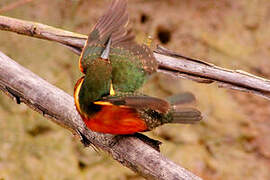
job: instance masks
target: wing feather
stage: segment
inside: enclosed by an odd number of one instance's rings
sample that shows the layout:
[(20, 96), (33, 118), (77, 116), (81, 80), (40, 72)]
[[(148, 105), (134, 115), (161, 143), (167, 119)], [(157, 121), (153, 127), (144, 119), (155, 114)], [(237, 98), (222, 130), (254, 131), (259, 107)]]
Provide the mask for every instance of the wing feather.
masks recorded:
[(140, 45), (135, 42), (135, 37), (131, 30), (128, 26), (129, 18), (127, 10), (127, 0), (113, 0), (108, 9), (103, 16), (101, 16), (89, 35), (81, 54), (79, 61), (80, 68), (83, 73), (87, 67), (87, 58), (93, 59), (97, 56), (101, 54), (105, 47), (106, 43), (111, 36), (112, 40), (112, 47), (117, 49), (117, 48), (126, 50), (130, 54), (135, 56), (141, 61), (142, 67), (148, 74), (155, 72), (158, 66), (157, 62), (153, 55), (153, 53), (149, 47), (145, 45)]
[(126, 107), (136, 109), (142, 109), (142, 110), (146, 109), (150, 109), (156, 111), (160, 113), (167, 113), (171, 108), (171, 107), (168, 101), (161, 99), (153, 97), (147, 96), (130, 96), (120, 97), (112, 96), (108, 96), (101, 102), (108, 102), (114, 105), (122, 106), (124, 108)]

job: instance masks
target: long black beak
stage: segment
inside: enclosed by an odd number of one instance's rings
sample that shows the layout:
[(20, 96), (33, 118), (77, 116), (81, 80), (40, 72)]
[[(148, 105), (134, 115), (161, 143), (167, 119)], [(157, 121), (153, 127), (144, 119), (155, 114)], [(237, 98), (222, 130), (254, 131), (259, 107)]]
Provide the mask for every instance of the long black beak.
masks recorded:
[(109, 59), (110, 50), (111, 42), (112, 42), (111, 35), (108, 40), (105, 48), (102, 53), (100, 57), (103, 59)]

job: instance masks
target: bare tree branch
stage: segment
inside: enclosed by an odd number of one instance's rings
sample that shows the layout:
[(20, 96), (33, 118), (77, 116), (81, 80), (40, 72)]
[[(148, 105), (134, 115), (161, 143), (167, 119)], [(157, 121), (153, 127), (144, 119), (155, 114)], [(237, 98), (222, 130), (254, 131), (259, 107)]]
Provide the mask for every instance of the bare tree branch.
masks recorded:
[(49, 40), (58, 42), (64, 45), (65, 45), (80, 49), (83, 47), (85, 42), (87, 38), (87, 36), (67, 31), (49, 26), (39, 23), (29, 21), (25, 21), (17, 19), (4, 16), (0, 16), (0, 30), (10, 31), (13, 32), (24, 35), (31, 36), (37, 38)]
[(168, 74), (181, 76), (184, 78), (190, 79), (202, 83), (208, 83), (217, 82), (220, 87), (243, 91), (255, 94), (261, 96), (270, 100), (270, 80), (262, 78), (240, 70), (231, 70), (219, 67), (209, 63), (203, 61), (192, 59), (185, 57), (166, 49), (162, 47), (158, 47), (155, 55), (159, 62), (159, 71)]
[(12, 60), (1, 52), (0, 53), (0, 89), (10, 97), (14, 99), (18, 103), (22, 102), (26, 104), (31, 108), (41, 113), (46, 117), (51, 119), (58, 124), (71, 131), (74, 135), (78, 136), (84, 141), (89, 141), (99, 148), (109, 153), (113, 158), (134, 171), (149, 179), (172, 180), (176, 179), (183, 180), (199, 180), (200, 178), (194, 175), (183, 168), (170, 161), (153, 148), (149, 146), (139, 139), (134, 136), (115, 136), (96, 133), (87, 129), (82, 121), (75, 108), (74, 102), (72, 97), (44, 80)]
[[(154, 54), (156, 58), (159, 63), (159, 72), (160, 72), (172, 75), (175, 77), (179, 77), (186, 78), (199, 82), (204, 83), (208, 83), (217, 82), (220, 88), (221, 87), (252, 93), (261, 96), (265, 98), (270, 99), (270, 81), (266, 79), (256, 76), (240, 70), (232, 70), (226, 69), (198, 60), (191, 59), (180, 55), (170, 51), (158, 48)], [(45, 39), (57, 42), (68, 47), (77, 54), (80, 54), (81, 49), (86, 41), (87, 36), (66, 31), (49, 26), (38, 23), (20, 20), (3, 16), (0, 16), (0, 30), (10, 31), (25, 35), (32, 36), (38, 38)]]

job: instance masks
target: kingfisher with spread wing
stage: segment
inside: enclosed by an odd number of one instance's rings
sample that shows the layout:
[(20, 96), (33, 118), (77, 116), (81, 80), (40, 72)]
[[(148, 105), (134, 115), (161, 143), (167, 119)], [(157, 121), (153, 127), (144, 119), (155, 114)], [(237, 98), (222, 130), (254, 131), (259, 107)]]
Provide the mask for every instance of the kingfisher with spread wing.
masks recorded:
[[(187, 95), (178, 96), (179, 101), (176, 99), (164, 100), (139, 94), (137, 91), (143, 84), (149, 76), (157, 70), (158, 64), (150, 48), (145, 44), (137, 44), (131, 31), (128, 27), (128, 21), (127, 4), (126, 0), (113, 0), (109, 8), (96, 24), (93, 28), (85, 44), (79, 60), (79, 67), (84, 76), (77, 81), (74, 92), (74, 96), (76, 108), (88, 128), (97, 132), (113, 134), (131, 134), (150, 130), (165, 123), (193, 123), (198, 121), (202, 118), (200, 112), (194, 108), (188, 107), (178, 107), (179, 104), (183, 104), (182, 99)], [(190, 98), (194, 96), (189, 94)]]

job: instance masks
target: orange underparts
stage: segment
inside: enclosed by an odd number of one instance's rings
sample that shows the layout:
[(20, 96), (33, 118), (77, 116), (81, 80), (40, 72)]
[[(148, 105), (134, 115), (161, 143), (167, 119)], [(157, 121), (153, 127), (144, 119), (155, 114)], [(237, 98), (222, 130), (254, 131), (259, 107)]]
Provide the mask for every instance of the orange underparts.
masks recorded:
[(83, 118), (84, 121), (87, 127), (91, 129), (93, 131), (104, 133), (115, 134), (132, 134), (138, 132), (146, 131), (147, 130), (147, 126), (145, 122), (145, 121), (140, 118), (139, 118), (137, 113), (134, 109), (112, 105), (103, 105), (100, 111), (96, 114), (90, 118), (84, 117)]

